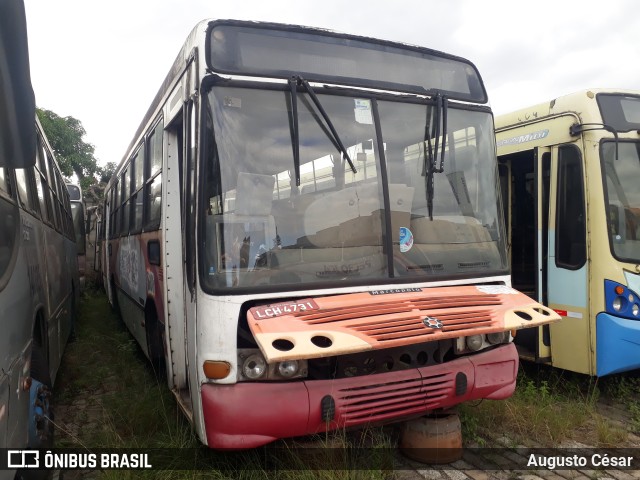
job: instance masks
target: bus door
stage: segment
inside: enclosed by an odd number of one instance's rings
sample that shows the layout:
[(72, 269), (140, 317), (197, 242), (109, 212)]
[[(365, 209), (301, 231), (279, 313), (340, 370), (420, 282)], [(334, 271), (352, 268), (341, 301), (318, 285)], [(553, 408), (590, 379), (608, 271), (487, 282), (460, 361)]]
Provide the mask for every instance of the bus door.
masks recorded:
[(553, 148), (551, 168), (550, 209), (548, 237), (547, 286), (547, 305), (561, 315), (562, 320), (550, 326), (551, 352), (552, 364), (557, 367), (587, 374), (595, 374), (591, 351), (591, 336), (588, 306), (588, 273), (586, 230), (586, 211), (583, 157), (582, 152), (576, 144), (564, 144)]
[[(551, 154), (550, 147), (538, 147), (501, 156), (499, 168), (501, 179), (502, 194), (505, 201), (505, 223), (508, 227), (509, 251), (513, 287), (541, 303), (545, 303), (547, 299), (549, 193)], [(520, 330), (515, 339), (520, 356), (530, 361), (549, 362), (551, 354), (550, 349), (549, 326)]]
[[(549, 207), (551, 156), (551, 149), (547, 147), (537, 147), (535, 151), (534, 172), (535, 182), (534, 186), (536, 213), (536, 301), (548, 306), (548, 277), (549, 255), (549, 221), (550, 211)], [(546, 324), (536, 328), (536, 362), (549, 362), (551, 358), (550, 325)]]
[[(197, 115), (196, 103), (191, 98), (185, 98), (185, 90), (189, 92), (189, 80), (194, 74), (186, 75), (186, 80), (175, 88), (168, 103), (170, 107), (166, 117), (168, 124), (165, 130), (165, 144), (167, 171), (167, 181), (163, 190), (163, 205), (166, 209), (164, 232), (166, 253), (165, 258), (165, 295), (166, 327), (165, 332), (171, 357), (168, 363), (169, 383), (173, 390), (180, 406), (187, 416), (191, 418), (199, 412), (193, 407), (191, 391), (190, 384), (188, 358), (195, 358), (196, 331), (195, 326), (195, 202), (196, 119)], [(179, 202), (168, 200), (178, 198)]]

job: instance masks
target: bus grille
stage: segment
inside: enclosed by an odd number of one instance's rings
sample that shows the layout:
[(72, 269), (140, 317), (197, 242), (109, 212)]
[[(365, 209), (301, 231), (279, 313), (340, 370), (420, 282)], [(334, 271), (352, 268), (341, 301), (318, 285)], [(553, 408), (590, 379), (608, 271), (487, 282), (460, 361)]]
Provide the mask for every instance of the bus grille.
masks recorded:
[(341, 419), (345, 426), (362, 423), (363, 420), (374, 422), (396, 417), (400, 415), (407, 415), (435, 408), (454, 391), (455, 385), (453, 373), (435, 375), (430, 377), (404, 379), (396, 382), (340, 389), (336, 394), (336, 402)]
[(413, 301), (391, 302), (372, 305), (325, 309), (311, 313), (296, 313), (296, 317), (307, 324), (317, 326), (330, 324), (337, 327), (346, 327), (366, 335), (380, 342), (413, 337), (429, 336), (437, 330), (425, 326), (424, 319), (428, 317), (436, 318), (441, 324), (439, 330), (443, 332), (458, 331), (463, 335), (465, 330), (492, 325), (492, 317), (490, 307), (501, 305), (499, 297), (495, 295), (474, 296), (453, 296), (445, 298), (430, 298)]
[(362, 292), (302, 298), (282, 302), (256, 305), (247, 310), (247, 323), (267, 362), (304, 358), (308, 359), (350, 354), (372, 350), (402, 347), (528, 327), (555, 321), (560, 317), (549, 309), (507, 286), (497, 285), (427, 287), (423, 288), (407, 287), (391, 288)]

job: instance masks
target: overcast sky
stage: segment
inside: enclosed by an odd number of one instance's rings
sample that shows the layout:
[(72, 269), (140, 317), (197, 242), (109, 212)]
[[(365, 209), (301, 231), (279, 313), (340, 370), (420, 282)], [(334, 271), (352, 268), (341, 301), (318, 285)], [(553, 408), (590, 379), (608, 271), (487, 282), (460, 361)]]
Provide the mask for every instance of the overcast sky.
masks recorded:
[(96, 156), (101, 164), (120, 161), (135, 131), (186, 37), (196, 23), (205, 18), (253, 19), (307, 25), (423, 46), (468, 58), (477, 66), (483, 78), (495, 113), (499, 114), (585, 88), (602, 87), (640, 89), (640, 18), (635, 0), (592, 1), (540, 0), (533, 2), (498, 0), (421, 0), (399, 1), (363, 0), (340, 1), (172, 0), (25, 0), (28, 30), (32, 80), (38, 106), (81, 121), (87, 132), (85, 140), (96, 147)]

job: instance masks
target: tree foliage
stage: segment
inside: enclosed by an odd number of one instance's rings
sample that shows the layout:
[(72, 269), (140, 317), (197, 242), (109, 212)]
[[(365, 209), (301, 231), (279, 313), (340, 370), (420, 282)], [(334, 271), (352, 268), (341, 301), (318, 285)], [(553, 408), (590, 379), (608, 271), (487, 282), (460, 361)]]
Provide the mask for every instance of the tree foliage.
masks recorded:
[(108, 162), (105, 166), (100, 168), (99, 174), (100, 176), (99, 181), (102, 183), (107, 183), (111, 178), (114, 174), (117, 168), (117, 162)]
[(72, 116), (62, 117), (49, 110), (37, 108), (37, 114), (46, 136), (54, 152), (57, 161), (64, 176), (70, 177), (75, 173), (83, 189), (101, 180), (103, 170), (97, 163), (94, 153), (95, 149), (93, 145), (84, 141), (83, 138), (86, 132), (81, 122)]

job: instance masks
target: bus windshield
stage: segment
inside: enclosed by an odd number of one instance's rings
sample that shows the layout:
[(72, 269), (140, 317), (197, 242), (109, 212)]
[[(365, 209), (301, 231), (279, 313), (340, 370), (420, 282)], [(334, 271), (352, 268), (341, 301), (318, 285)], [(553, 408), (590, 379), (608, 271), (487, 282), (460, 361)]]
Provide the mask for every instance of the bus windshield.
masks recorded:
[(616, 158), (616, 145), (614, 141), (604, 141), (601, 150), (603, 166), (606, 178), (605, 201), (607, 208), (610, 241), (615, 257), (623, 261), (640, 262), (640, 191), (637, 187), (640, 183), (640, 142), (618, 142), (618, 158)]
[[(486, 111), (471, 111), (449, 104), (446, 129), (440, 131), (440, 138), (430, 138), (434, 102), (410, 103), (397, 97), (370, 98), (320, 93), (316, 95), (339, 136), (338, 141), (307, 93), (297, 93), (297, 115), (294, 119), (289, 91), (220, 86), (215, 86), (207, 93), (205, 147), (205, 221), (202, 230), (200, 264), (204, 289), (245, 288), (288, 284), (294, 289), (321, 282), (382, 283), (392, 278), (426, 277), (430, 279), (501, 274), (507, 269), (503, 254), (503, 228), (499, 218), (492, 116)], [(443, 173), (434, 173), (432, 209), (428, 208), (426, 164), (437, 139), (445, 149)], [(299, 145), (299, 186), (293, 151)], [(338, 144), (342, 143), (356, 170), (354, 172)]]

